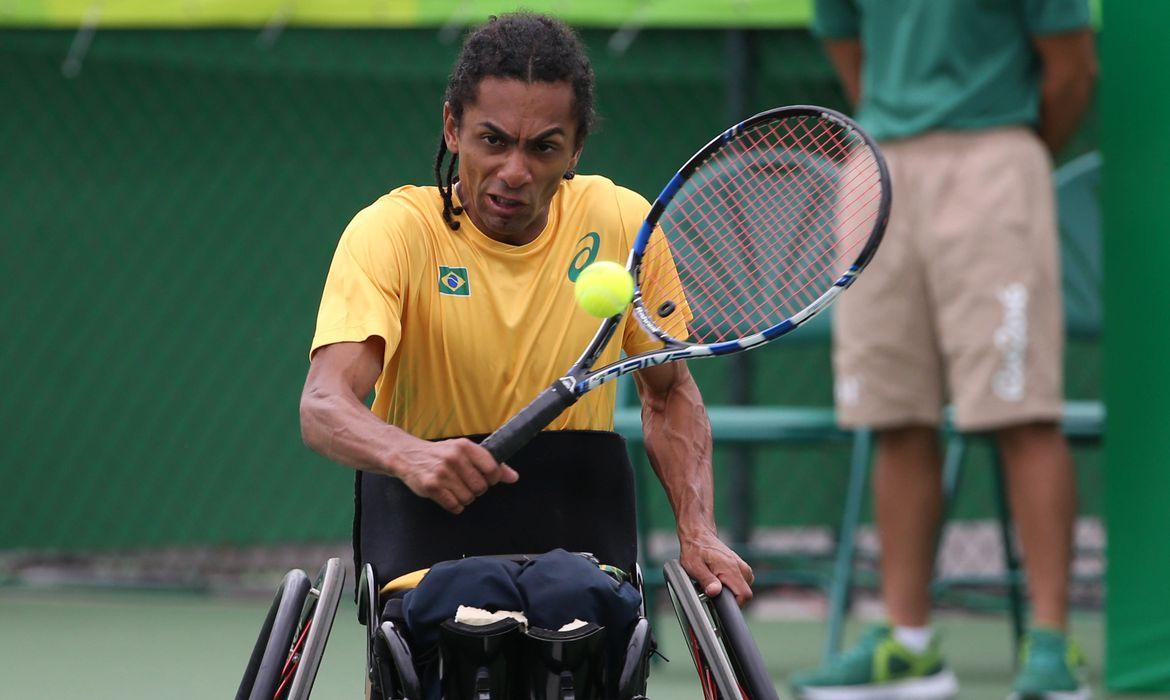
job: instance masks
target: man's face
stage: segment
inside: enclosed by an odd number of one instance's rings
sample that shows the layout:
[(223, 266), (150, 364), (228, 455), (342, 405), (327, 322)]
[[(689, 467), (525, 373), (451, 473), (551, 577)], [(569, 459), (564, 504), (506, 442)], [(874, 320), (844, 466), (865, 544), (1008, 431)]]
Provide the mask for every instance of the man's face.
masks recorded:
[(456, 123), (448, 105), (444, 106), (444, 136), (448, 150), (459, 155), (459, 196), (464, 209), (478, 228), (494, 239), (520, 246), (535, 239), (546, 225), (549, 205), (566, 171), (576, 166), (581, 151), (576, 144), (577, 124), (572, 112), (573, 92), (569, 82), (529, 83), (509, 78), (487, 77), (480, 82), (475, 101), (465, 105), (461, 123)]

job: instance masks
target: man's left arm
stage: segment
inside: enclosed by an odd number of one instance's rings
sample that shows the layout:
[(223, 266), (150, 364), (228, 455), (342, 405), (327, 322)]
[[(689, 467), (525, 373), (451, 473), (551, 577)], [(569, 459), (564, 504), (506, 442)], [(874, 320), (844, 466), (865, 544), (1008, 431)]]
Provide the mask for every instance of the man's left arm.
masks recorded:
[(1077, 31), (1034, 36), (1032, 41), (1041, 63), (1042, 76), (1041, 81), (1040, 136), (1053, 154), (1064, 146), (1075, 131), (1080, 120), (1091, 101), (1098, 70), (1098, 65), (1092, 29), (1085, 28)]
[(642, 421), (646, 447), (651, 464), (664, 488), (676, 518), (682, 566), (703, 588), (708, 596), (715, 596), (725, 584), (741, 606), (752, 597), (751, 584), (754, 578), (751, 568), (718, 538), (714, 521), (711, 428), (699, 389), (684, 362), (672, 362), (640, 370), (634, 375), (642, 403)]

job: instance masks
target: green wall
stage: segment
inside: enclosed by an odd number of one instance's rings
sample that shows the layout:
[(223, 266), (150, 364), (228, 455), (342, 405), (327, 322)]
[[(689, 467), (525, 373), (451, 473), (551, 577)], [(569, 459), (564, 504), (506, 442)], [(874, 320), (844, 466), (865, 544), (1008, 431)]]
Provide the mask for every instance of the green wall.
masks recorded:
[(1170, 138), (1163, 127), (1170, 119), (1170, 98), (1165, 89), (1165, 79), (1151, 76), (1170, 64), (1166, 27), (1170, 25), (1170, 4), (1154, 2), (1105, 2), (1105, 32), (1102, 38), (1102, 118), (1105, 123), (1103, 197), (1105, 230), (1106, 322), (1105, 369), (1107, 373), (1106, 513), (1109, 527), (1106, 684), (1114, 690), (1170, 692), (1170, 542), (1167, 500), (1170, 495), (1170, 432), (1166, 426), (1166, 407), (1170, 402), (1170, 376), (1165, 359), (1170, 352), (1170, 332), (1160, 318), (1170, 292), (1163, 269), (1170, 252), (1167, 222), (1170, 218)]

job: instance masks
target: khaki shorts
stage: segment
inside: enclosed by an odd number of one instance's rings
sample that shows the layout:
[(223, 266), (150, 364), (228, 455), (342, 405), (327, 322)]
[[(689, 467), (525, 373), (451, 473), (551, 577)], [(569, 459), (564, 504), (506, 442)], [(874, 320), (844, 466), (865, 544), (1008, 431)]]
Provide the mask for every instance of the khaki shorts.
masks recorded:
[(1059, 420), (1062, 402), (1063, 314), (1050, 159), (1041, 141), (1028, 129), (1011, 127), (971, 132), (935, 132), (882, 145), (892, 176), (893, 201), (888, 229), (874, 260), (834, 307), (834, 360), (836, 408), (841, 425), (881, 428), (939, 424), (946, 400), (954, 404), (956, 426), (963, 430), (986, 430), (1034, 421)]

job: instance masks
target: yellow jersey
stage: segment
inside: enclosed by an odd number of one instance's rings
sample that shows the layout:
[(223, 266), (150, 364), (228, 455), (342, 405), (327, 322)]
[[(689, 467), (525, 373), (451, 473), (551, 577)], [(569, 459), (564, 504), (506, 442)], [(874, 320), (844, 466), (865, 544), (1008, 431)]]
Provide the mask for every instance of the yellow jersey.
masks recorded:
[[(574, 364), (600, 324), (576, 305), (572, 289), (577, 273), (599, 259), (623, 263), (650, 205), (643, 197), (600, 176), (579, 176), (561, 183), (551, 202), (547, 225), (535, 240), (515, 247), (485, 236), (464, 214), (459, 230), (451, 230), (442, 219), (442, 203), (437, 187), (404, 186), (387, 194), (357, 214), (341, 236), (325, 284), (310, 355), (324, 345), (380, 337), (385, 343), (382, 372), (375, 385), (374, 414), (424, 440), (492, 432)], [(611, 382), (588, 393), (549, 425), (547, 430), (612, 430), (616, 385)], [(618, 360), (620, 350), (634, 355), (663, 345), (627, 316), (598, 361), (597, 368)], [(662, 235), (656, 231), (644, 261), (643, 280), (678, 278)], [(663, 321), (664, 331), (685, 339), (687, 313), (675, 313)]]

